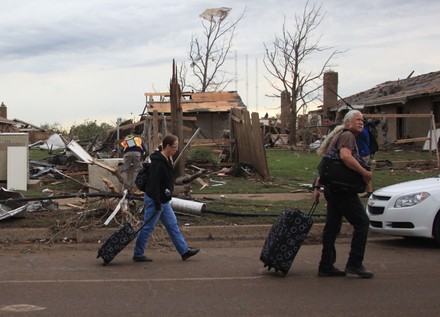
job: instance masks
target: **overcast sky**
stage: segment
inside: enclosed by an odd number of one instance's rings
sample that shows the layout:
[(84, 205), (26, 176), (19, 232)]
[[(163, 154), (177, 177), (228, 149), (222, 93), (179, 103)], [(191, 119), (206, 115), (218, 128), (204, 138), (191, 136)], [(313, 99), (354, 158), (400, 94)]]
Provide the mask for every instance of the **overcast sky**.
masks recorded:
[[(275, 114), (280, 100), (265, 96), (275, 93), (266, 80), (267, 72), (263, 65), (264, 43), (270, 46), (276, 35), (280, 35), (284, 16), (291, 27), (295, 14), (301, 15), (306, 0), (243, 0), (239, 1), (179, 0), (147, 1), (143, 0), (0, 0), (0, 102), (7, 104), (9, 120), (16, 118), (36, 125), (59, 123), (66, 126), (82, 123), (86, 120), (114, 123), (118, 117), (137, 120), (145, 104), (145, 92), (168, 92), (174, 58), (178, 64), (187, 60), (191, 35), (202, 37), (201, 14), (206, 8), (232, 7), (229, 18), (233, 22), (246, 8), (246, 14), (237, 27), (229, 63), (226, 70), (237, 77), (227, 90), (237, 90), (251, 111)], [(339, 93), (342, 97), (366, 90), (386, 81), (405, 78), (414, 70), (414, 76), (440, 70), (440, 29), (439, 22), (440, 0), (328, 0), (322, 2), (323, 21), (314, 34), (321, 37), (321, 45), (345, 52), (333, 61), (333, 70), (339, 73)], [(323, 56), (317, 56), (309, 61), (311, 70), (320, 68), (330, 51)]]

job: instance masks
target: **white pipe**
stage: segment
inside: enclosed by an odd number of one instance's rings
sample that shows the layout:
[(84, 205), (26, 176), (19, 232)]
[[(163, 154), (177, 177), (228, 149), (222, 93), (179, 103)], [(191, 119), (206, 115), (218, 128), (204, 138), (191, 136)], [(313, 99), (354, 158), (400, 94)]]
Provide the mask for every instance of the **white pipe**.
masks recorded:
[(203, 210), (204, 212), (205, 204), (203, 203), (198, 202), (177, 198), (173, 197), (171, 200), (171, 207), (176, 211), (184, 213), (198, 215), (202, 215)]

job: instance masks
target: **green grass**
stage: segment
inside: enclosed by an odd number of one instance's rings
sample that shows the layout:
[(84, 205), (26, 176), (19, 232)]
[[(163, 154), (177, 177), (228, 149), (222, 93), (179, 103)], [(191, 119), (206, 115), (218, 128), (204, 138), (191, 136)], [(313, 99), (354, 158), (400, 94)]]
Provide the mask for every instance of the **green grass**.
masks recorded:
[[(30, 160), (45, 162), (47, 162), (47, 161), (51, 156), (47, 150), (39, 149), (35, 149), (30, 149), (29, 152), (29, 156)], [(57, 154), (63, 151), (63, 149), (58, 149), (60, 150), (55, 150), (53, 151), (53, 155)]]
[[(220, 194), (243, 193), (285, 193), (303, 190), (307, 192), (306, 186), (312, 183), (316, 175), (316, 169), (321, 158), (315, 153), (298, 152), (287, 149), (267, 149), (267, 158), (271, 177), (270, 181), (263, 182), (257, 177), (249, 177), (245, 178), (228, 176), (223, 178), (213, 175), (209, 178), (226, 183), (222, 186), (211, 186), (201, 189), (197, 183), (193, 190), (193, 194), (203, 194), (216, 193)], [(422, 160), (427, 160), (431, 158), (428, 152), (406, 150), (398, 151), (379, 151), (374, 158), (378, 161), (389, 160), (394, 163), (392, 169), (387, 166), (377, 167), (373, 172), (373, 185), (375, 189), (402, 182), (439, 175), (439, 169), (435, 166), (409, 166), (398, 163), (399, 161)], [(231, 205), (214, 201), (208, 203), (208, 209), (234, 212), (253, 213), (278, 213), (286, 207), (295, 207), (301, 210), (308, 210), (312, 204), (311, 200), (289, 201), (238, 200), (228, 199)], [(323, 196), (317, 210), (317, 214), (323, 214), (325, 210), (325, 202)], [(267, 222), (267, 218), (263, 218), (254, 221)], [(265, 204), (270, 206), (257, 207)], [(236, 206), (241, 202), (242, 206)], [(362, 198), (365, 204), (366, 199)]]
[[(242, 177), (218, 177), (215, 172), (209, 177), (215, 181), (221, 181), (227, 183), (223, 186), (214, 186), (206, 187), (202, 190), (194, 189), (193, 193), (218, 193), (222, 194), (233, 193), (270, 193), (287, 191), (302, 188), (304, 184), (308, 184), (312, 183), (316, 175), (316, 169), (320, 161), (320, 157), (315, 153), (301, 152), (297, 152), (286, 149), (267, 149), (267, 157), (271, 178), (268, 182), (263, 182), (257, 177), (247, 177), (245, 183)], [(396, 152), (392, 151), (377, 153), (375, 160), (379, 161), (390, 160), (393, 164), (393, 170), (386, 166), (379, 166), (373, 172), (373, 180), (374, 188), (379, 188), (404, 181), (423, 178), (438, 175), (439, 169), (434, 166), (418, 166), (408, 167), (398, 163), (399, 161), (422, 160), (430, 160), (429, 153), (425, 152), (411, 151)], [(211, 186), (216, 182), (210, 182)]]

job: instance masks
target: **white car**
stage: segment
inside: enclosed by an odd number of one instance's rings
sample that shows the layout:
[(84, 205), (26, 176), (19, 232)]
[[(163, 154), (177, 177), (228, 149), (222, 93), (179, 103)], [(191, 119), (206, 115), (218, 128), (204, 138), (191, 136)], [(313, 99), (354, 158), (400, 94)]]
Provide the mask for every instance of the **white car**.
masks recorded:
[(401, 183), (382, 188), (373, 192), (373, 194), (369, 197), (366, 210), (370, 221), (370, 231), (398, 236), (434, 238), (440, 244), (440, 177), (435, 177)]

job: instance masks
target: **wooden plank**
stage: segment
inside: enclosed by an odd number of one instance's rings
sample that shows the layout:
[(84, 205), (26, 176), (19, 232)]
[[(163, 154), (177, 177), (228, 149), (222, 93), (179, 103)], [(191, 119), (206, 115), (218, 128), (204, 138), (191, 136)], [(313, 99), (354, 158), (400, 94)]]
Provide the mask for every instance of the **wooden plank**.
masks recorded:
[(252, 154), (254, 154), (252, 150), (253, 148), (252, 144), (253, 142), (252, 134), (252, 130), (249, 112), (248, 110), (244, 110), (242, 111), (243, 115), (243, 131), (245, 139), (244, 140), (244, 152), (240, 161), (241, 162), (254, 164), (254, 160), (255, 156)]
[(242, 121), (242, 113), (241, 109), (235, 108), (233, 108), (231, 118), (236, 118), (239, 120), (232, 119), (234, 130), (235, 135), (234, 136), (237, 141), (236, 144), (237, 157), (236, 155), (237, 162), (240, 162), (242, 153), (245, 151), (244, 146), (245, 139), (244, 138), (244, 132)]
[(252, 116), (252, 129), (254, 141), (254, 150), (256, 154), (255, 157), (255, 162), (258, 168), (257, 170), (265, 182), (269, 179), (270, 175), (267, 161), (266, 152), (264, 149), (263, 138), (263, 133), (260, 127), (259, 122), (259, 114), (253, 111)]
[[(191, 116), (184, 116), (183, 119), (185, 121), (197, 121), (197, 117)], [(153, 117), (151, 116), (147, 116), (143, 119), (149, 120), (153, 120)], [(169, 116), (165, 116), (165, 118), (167, 121), (171, 121), (171, 117)]]
[[(192, 141), (192, 145), (205, 145), (209, 144), (220, 145), (228, 146), (232, 143), (236, 143), (234, 139), (195, 139)], [(184, 140), (185, 144), (188, 143), (189, 139), (186, 139)]]
[(393, 143), (399, 144), (406, 143), (418, 142), (430, 140), (430, 138), (426, 137), (421, 137), (417, 138), (403, 139), (395, 140)]
[(430, 114), (364, 114), (362, 115), (366, 118), (431, 118), (432, 115)]
[(170, 92), (156, 92), (152, 93), (146, 93), (143, 95), (148, 96), (165, 96), (169, 97), (170, 96)]

